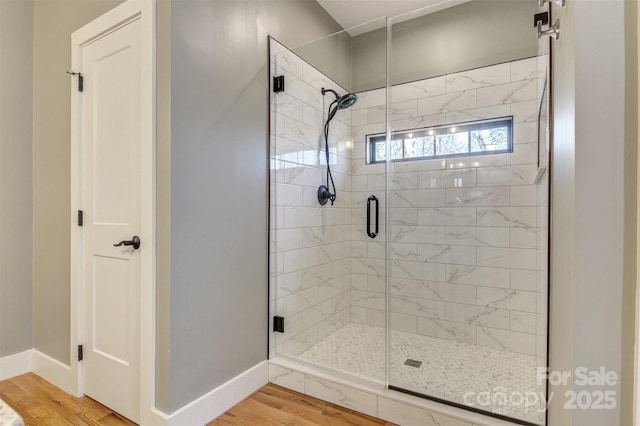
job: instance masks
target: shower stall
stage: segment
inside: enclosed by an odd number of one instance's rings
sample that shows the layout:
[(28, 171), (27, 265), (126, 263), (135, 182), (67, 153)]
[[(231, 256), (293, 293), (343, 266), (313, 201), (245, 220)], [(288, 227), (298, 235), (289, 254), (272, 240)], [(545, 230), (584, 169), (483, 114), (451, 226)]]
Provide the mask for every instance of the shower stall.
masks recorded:
[[(275, 361), (272, 380), (276, 383), (284, 362), (295, 363), (304, 374), (283, 379), (283, 385), (332, 400), (324, 377), (338, 377), (341, 395), (371, 389), (374, 393), (430, 401), (430, 413), (440, 407), (456, 421), (442, 424), (481, 424), (491, 418), (523, 424), (545, 425), (546, 383), (541, 372), (547, 367), (548, 245), (548, 40), (537, 40), (532, 17), (540, 11), (537, 1), (460, 2), (446, 9), (426, 9), (398, 17), (384, 18), (292, 49), (270, 39), (271, 96), (270, 113), (270, 360)], [(384, 418), (381, 396), (375, 408), (367, 402), (351, 408)]]

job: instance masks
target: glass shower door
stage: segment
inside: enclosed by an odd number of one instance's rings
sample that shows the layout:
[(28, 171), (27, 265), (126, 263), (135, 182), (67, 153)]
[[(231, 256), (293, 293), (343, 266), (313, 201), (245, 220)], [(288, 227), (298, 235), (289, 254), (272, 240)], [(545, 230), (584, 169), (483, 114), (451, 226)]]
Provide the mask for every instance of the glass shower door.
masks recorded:
[[(365, 168), (365, 136), (371, 132), (385, 132), (385, 73), (384, 38), (368, 43), (367, 58), (374, 71), (367, 74), (366, 86), (355, 82), (352, 73), (352, 46), (357, 35), (373, 30), (385, 31), (386, 21), (382, 19), (364, 27), (351, 29), (290, 49), (275, 40), (271, 39), (271, 166), (270, 283), (271, 317), (281, 317), (285, 326), (272, 333), (270, 340), (271, 356), (282, 356), (383, 386), (385, 377), (385, 247), (384, 242), (385, 164)], [(280, 77), (285, 81), (283, 87), (278, 84)], [(376, 111), (367, 116), (368, 108)]]
[(546, 366), (548, 189), (545, 159), (546, 143), (539, 138), (539, 122), (546, 108), (542, 101), (549, 56), (539, 53), (535, 30), (529, 23), (538, 11), (537, 0), (519, 2), (469, 2), (440, 11), (426, 10), (390, 20), (391, 137), (387, 159), (375, 149), (386, 140), (369, 137), (370, 161), (388, 161), (389, 171), (389, 274), (389, 386), (397, 390), (531, 424), (544, 424), (545, 384), (537, 382), (537, 368)]

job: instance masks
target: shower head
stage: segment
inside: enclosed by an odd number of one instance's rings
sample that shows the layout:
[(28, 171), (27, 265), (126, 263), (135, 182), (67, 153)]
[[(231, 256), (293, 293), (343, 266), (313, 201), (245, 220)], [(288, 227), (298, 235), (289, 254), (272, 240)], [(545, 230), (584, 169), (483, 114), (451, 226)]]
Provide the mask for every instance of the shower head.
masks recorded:
[(346, 109), (352, 106), (356, 103), (358, 99), (357, 95), (350, 93), (344, 95), (341, 98), (335, 90), (322, 88), (321, 91), (322, 95), (324, 95), (328, 92), (331, 92), (335, 96), (336, 108), (339, 109)]
[(345, 95), (338, 99), (337, 106), (338, 109), (346, 109), (352, 106), (356, 103), (358, 99), (357, 95), (353, 94), (354, 93), (350, 93)]

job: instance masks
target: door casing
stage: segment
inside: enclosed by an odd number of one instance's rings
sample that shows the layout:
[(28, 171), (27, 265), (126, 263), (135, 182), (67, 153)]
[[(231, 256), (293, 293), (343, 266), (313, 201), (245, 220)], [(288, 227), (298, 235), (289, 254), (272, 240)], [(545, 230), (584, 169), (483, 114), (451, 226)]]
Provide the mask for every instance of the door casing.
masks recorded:
[[(140, 371), (139, 375), (140, 395), (140, 424), (166, 424), (167, 416), (155, 408), (155, 315), (156, 285), (155, 246), (156, 242), (155, 163), (155, 76), (156, 72), (155, 57), (155, 18), (156, 0), (128, 0), (73, 33), (71, 40), (72, 61), (71, 65), (73, 72), (82, 72), (82, 50), (85, 45), (139, 18), (141, 24), (141, 46), (140, 53), (141, 79), (140, 83), (141, 95), (141, 159), (139, 167), (141, 178), (141, 233), (147, 236), (145, 245), (153, 249), (140, 252), (141, 269), (140, 280), (140, 335)], [(82, 282), (82, 229), (77, 222), (77, 210), (83, 210), (81, 170), (81, 95), (75, 82), (71, 86), (71, 198), (70, 279), (71, 309), (70, 315), (71, 383), (76, 396), (83, 396), (82, 364), (77, 358), (78, 345), (82, 344), (83, 305)]]

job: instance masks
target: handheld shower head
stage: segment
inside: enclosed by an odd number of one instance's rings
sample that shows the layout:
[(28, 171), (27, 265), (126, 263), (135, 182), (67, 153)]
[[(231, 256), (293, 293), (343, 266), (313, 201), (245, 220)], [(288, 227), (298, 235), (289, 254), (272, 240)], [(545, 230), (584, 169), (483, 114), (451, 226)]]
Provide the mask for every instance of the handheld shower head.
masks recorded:
[(357, 95), (352, 93), (348, 93), (340, 97), (337, 92), (331, 89), (321, 88), (321, 92), (323, 96), (328, 92), (332, 93), (335, 97), (336, 107), (338, 109), (346, 109), (352, 106), (356, 103), (358, 99)]
[(338, 109), (346, 109), (352, 106), (356, 103), (358, 99), (357, 95), (353, 94), (354, 93), (350, 93), (345, 95), (338, 99), (337, 106)]
[[(358, 96), (352, 93), (348, 93), (340, 97), (337, 92), (331, 89), (322, 88), (321, 92), (323, 96), (328, 92), (332, 93), (335, 98), (330, 104), (328, 108), (327, 118), (324, 125), (325, 154), (326, 158), (327, 176), (327, 185), (321, 185), (318, 190), (318, 200), (321, 205), (325, 205), (330, 199), (332, 206), (336, 198), (336, 190), (331, 171), (329, 149), (329, 126), (331, 121), (335, 116), (338, 110), (346, 109), (354, 105), (357, 102)], [(333, 188), (333, 194), (329, 189), (330, 183)]]

